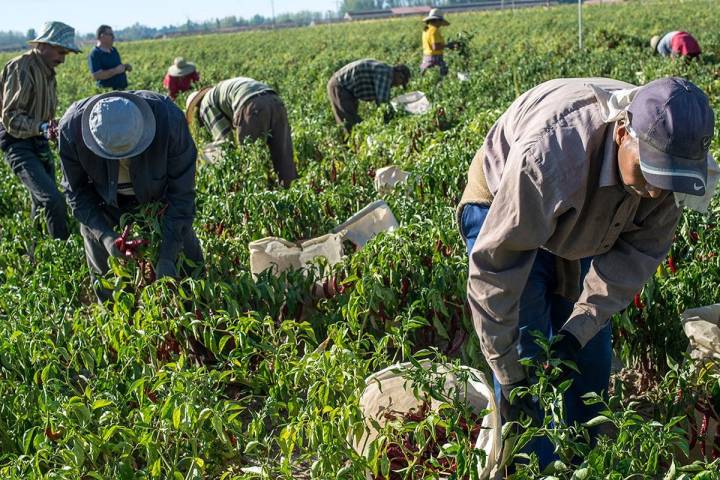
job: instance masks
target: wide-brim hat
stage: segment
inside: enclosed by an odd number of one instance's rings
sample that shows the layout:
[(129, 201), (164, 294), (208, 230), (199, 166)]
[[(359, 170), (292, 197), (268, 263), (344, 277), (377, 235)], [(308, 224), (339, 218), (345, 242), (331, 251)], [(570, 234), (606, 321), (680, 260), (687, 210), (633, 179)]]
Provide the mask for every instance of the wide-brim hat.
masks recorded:
[(650, 40), (650, 45), (653, 50), (655, 50), (656, 49), (661, 37), (658, 35), (654, 35)]
[(171, 76), (176, 77), (181, 77), (187, 75), (196, 71), (196, 66), (194, 63), (186, 61), (183, 57), (176, 57), (173, 63), (168, 69), (167, 73)]
[(197, 116), (197, 110), (199, 107), (200, 103), (209, 90), (214, 87), (208, 86), (195, 92), (191, 93), (188, 97), (186, 101), (186, 109), (185, 114), (187, 123), (192, 124)]
[(43, 43), (64, 48), (72, 52), (77, 53), (81, 52), (81, 49), (75, 44), (75, 29), (72, 27), (64, 23), (55, 21), (45, 23), (40, 34), (34, 39), (27, 42), (33, 46), (39, 43)]
[[(103, 158), (118, 160), (133, 157), (139, 155), (147, 149), (154, 139), (156, 130), (156, 121), (152, 110), (147, 102), (140, 96), (127, 92), (114, 91), (97, 95), (91, 99), (85, 107), (82, 116), (81, 126), (83, 142), (94, 153)], [(125, 126), (126, 122), (134, 122), (133, 128), (121, 130), (118, 126)], [(102, 106), (109, 106), (105, 113), (107, 118), (103, 118)], [(138, 110), (129, 111), (128, 101)], [(124, 99), (128, 102), (114, 102), (112, 99)], [(122, 137), (120, 142), (112, 142), (118, 136)]]
[(688, 80), (675, 77), (668, 77), (655, 80), (642, 87), (635, 96), (628, 109), (630, 124), (628, 128), (632, 135), (639, 140), (639, 158), (641, 171), (649, 184), (661, 189), (690, 195), (704, 196), (707, 186), (707, 155), (714, 133), (714, 113), (704, 92)]
[(432, 8), (429, 13), (423, 20), (425, 22), (434, 21), (432, 20), (439, 21), (443, 25), (447, 26), (449, 23), (444, 17), (442, 11), (438, 8)]

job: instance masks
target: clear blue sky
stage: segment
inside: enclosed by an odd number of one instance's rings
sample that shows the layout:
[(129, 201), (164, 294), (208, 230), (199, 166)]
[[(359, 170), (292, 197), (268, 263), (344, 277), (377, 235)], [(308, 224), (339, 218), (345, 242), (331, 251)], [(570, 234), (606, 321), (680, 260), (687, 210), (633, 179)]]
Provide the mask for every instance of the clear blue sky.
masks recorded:
[[(249, 18), (256, 14), (271, 16), (271, 0), (95, 0), (0, 0), (0, 30), (11, 30), (24, 32), (31, 28), (38, 30), (46, 20), (59, 20), (69, 24), (82, 33), (94, 32), (98, 25), (105, 23), (119, 29), (133, 24), (137, 22), (152, 27), (181, 24), (188, 20), (199, 21), (232, 15)], [(339, 3), (335, 0), (274, 0), (275, 14), (305, 10), (320, 11), (335, 10)]]

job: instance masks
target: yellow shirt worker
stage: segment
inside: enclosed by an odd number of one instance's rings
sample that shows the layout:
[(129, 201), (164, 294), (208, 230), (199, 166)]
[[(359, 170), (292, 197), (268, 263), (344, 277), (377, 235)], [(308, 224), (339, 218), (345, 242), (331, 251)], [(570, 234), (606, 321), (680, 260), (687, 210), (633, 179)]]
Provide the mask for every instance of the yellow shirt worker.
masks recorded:
[(420, 69), (423, 75), (427, 69), (437, 66), (440, 70), (440, 74), (443, 78), (448, 72), (448, 67), (443, 58), (443, 53), (445, 48), (454, 48), (453, 42), (446, 45), (439, 27), (450, 25), (444, 17), (440, 9), (434, 7), (429, 13), (427, 17), (423, 19), (425, 25), (422, 37), (423, 57)]

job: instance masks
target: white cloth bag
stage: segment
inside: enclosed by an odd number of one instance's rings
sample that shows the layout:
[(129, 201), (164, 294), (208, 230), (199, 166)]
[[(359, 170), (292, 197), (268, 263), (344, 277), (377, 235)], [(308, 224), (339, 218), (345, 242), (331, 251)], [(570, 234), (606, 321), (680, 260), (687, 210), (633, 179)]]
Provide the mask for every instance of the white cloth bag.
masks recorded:
[(720, 304), (714, 304), (686, 310), (681, 315), (681, 319), (684, 331), (690, 342), (689, 346), (691, 358), (698, 360), (711, 359), (720, 359)]
[[(421, 405), (423, 401), (414, 396), (412, 383), (403, 377), (403, 371), (415, 369), (409, 362), (394, 365), (373, 374), (366, 379), (364, 391), (360, 399), (360, 407), (365, 420), (365, 428), (361, 435), (350, 435), (349, 439), (358, 455), (367, 456), (370, 444), (377, 438), (378, 431), (373, 427), (373, 421), (378, 423), (382, 428), (388, 421), (382, 413), (389, 411), (404, 413)], [(495, 474), (494, 470), (501, 458), (502, 443), (500, 414), (495, 400), (493, 387), (488, 382), (483, 373), (475, 369), (465, 366), (459, 367), (469, 374), (467, 383), (462, 385), (449, 366), (439, 365), (436, 369), (437, 375), (443, 377), (445, 390), (451, 397), (453, 392), (466, 392), (465, 401), (478, 413), (486, 409), (491, 411), (482, 418), (482, 426), (474, 447), (485, 451), (487, 455), (486, 466), (477, 468), (480, 479), (486, 479)], [(439, 400), (431, 399), (431, 410), (436, 411), (440, 404)], [(421, 366), (428, 370), (432, 364), (428, 361), (422, 361)]]
[(396, 166), (387, 166), (376, 170), (374, 181), (374, 184), (377, 192), (382, 194), (391, 192), (395, 187), (396, 185), (405, 183), (411, 173), (402, 170)]
[(329, 265), (333, 265), (342, 261), (342, 236), (337, 234), (328, 234), (297, 244), (278, 237), (268, 237), (249, 243), (251, 272), (254, 277), (268, 268), (272, 268), (273, 274), (277, 276), (282, 272), (293, 269), (303, 269), (318, 257), (325, 257)]
[(429, 111), (431, 107), (431, 104), (423, 92), (419, 91), (416, 91), (397, 96), (391, 100), (391, 104), (396, 111), (401, 109), (411, 114), (418, 115), (423, 114)]
[(363, 247), (370, 239), (379, 233), (393, 230), (399, 226), (399, 224), (387, 204), (383, 200), (378, 200), (366, 206), (351, 217), (345, 222), (334, 229), (332, 233), (341, 235), (350, 241), (359, 248)]

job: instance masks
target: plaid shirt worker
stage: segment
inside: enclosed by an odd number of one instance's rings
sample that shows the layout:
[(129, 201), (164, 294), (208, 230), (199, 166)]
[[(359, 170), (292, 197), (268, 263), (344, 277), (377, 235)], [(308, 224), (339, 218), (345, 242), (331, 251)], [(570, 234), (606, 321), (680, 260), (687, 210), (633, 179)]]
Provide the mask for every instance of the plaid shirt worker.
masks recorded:
[(374, 101), (378, 104), (389, 101), (393, 72), (392, 66), (372, 59), (362, 59), (349, 64), (337, 71), (335, 75), (337, 80), (340, 85), (351, 93), (355, 98), (366, 101)]

